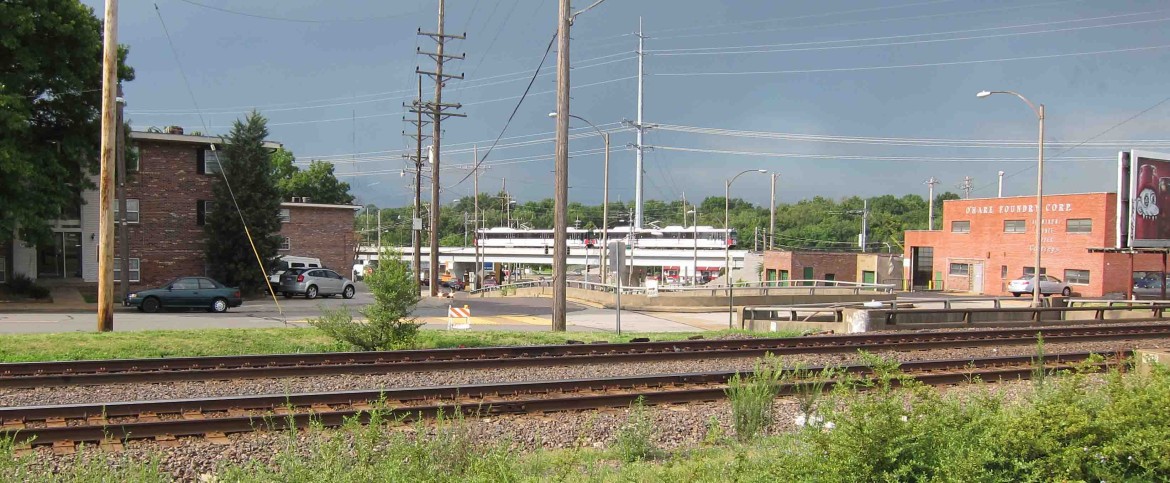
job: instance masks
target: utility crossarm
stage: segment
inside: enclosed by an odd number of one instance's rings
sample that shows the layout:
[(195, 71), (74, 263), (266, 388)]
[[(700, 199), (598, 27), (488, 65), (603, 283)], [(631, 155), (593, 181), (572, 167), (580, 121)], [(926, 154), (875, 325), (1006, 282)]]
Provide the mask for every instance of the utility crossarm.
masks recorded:
[(427, 36), (438, 39), (439, 38), (449, 38), (462, 40), (466, 38), (466, 33), (462, 34), (441, 34), (437, 33), (423, 32), (420, 27), (417, 31), (417, 35)]
[(463, 73), (457, 74), (447, 74), (445, 73), (441, 74), (433, 72), (425, 71), (421, 70), (416, 67), (416, 74), (424, 74), (433, 77), (452, 78), (461, 80), (465, 77)]
[(441, 54), (429, 52), (421, 51), (421, 48), (416, 48), (416, 53), (429, 56), (432, 58), (437, 60), (438, 57), (442, 57), (447, 59), (464, 60), (465, 58), (465, 52), (457, 55)]
[[(451, 117), (466, 117), (466, 114), (458, 113), (445, 112), (441, 112), (439, 115), (441, 119), (445, 119)], [(432, 115), (434, 114), (433, 110), (415, 110), (413, 109), (409, 112), (422, 113), (420, 114)]]

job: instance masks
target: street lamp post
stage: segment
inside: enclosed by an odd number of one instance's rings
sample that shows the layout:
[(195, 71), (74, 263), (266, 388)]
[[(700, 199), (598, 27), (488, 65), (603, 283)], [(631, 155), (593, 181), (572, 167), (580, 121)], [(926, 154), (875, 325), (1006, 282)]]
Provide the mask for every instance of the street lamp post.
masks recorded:
[(729, 210), (730, 188), (731, 184), (741, 175), (752, 172), (767, 173), (767, 171), (762, 169), (751, 169), (742, 171), (725, 182), (725, 218), (724, 222), (725, 236), (725, 271), (728, 287), (729, 309), (728, 322), (729, 320), (729, 329), (733, 327), (734, 310), (733, 306), (734, 294), (734, 282), (732, 278), (732, 270), (730, 252), (730, 243)]
[[(609, 133), (602, 131), (589, 121), (573, 114), (569, 114), (568, 117), (577, 119), (587, 124), (595, 129), (603, 138), (605, 153), (604, 157), (603, 206), (602, 241), (601, 245), (603, 249), (600, 252), (600, 265), (599, 269), (601, 276), (601, 283), (605, 284), (607, 279), (606, 264), (606, 251), (604, 248), (608, 246), (608, 201), (609, 167), (610, 141)], [(547, 116), (555, 118), (557, 114), (556, 112), (550, 112)]]
[(694, 209), (687, 211), (687, 214), (693, 214), (693, 256), (692, 279), (692, 285), (693, 287), (697, 286), (698, 277), (697, 272), (698, 265), (697, 264), (697, 250), (698, 228), (698, 218), (697, 205), (693, 205)]
[(1033, 307), (1040, 307), (1041, 295), (1040, 280), (1042, 257), (1043, 191), (1044, 156), (1044, 131), (1045, 109), (1044, 104), (1035, 105), (1021, 94), (1011, 91), (982, 91), (977, 93), (977, 97), (984, 98), (994, 94), (1012, 94), (1027, 104), (1037, 116), (1039, 125), (1038, 146), (1038, 166), (1036, 200), (1036, 247), (1036, 265), (1034, 269), (1033, 290)]

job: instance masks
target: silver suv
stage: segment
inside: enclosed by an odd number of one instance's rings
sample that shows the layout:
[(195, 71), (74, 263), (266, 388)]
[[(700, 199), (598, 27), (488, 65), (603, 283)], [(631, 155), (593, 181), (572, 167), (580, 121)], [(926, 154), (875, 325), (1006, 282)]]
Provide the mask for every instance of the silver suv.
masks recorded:
[(308, 299), (313, 299), (320, 295), (326, 297), (338, 294), (342, 295), (346, 300), (353, 297), (355, 293), (355, 287), (352, 281), (343, 277), (332, 270), (316, 268), (289, 269), (281, 275), (280, 283), (276, 290), (287, 298), (303, 294)]

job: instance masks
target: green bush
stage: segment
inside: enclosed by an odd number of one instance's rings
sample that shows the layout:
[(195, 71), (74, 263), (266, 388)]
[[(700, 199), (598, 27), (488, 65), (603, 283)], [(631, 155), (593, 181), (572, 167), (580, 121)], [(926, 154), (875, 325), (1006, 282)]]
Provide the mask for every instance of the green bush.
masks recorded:
[(32, 285), (26, 292), (29, 297), (35, 299), (45, 299), (50, 297), (50, 290), (46, 287), (39, 285)]
[(35, 282), (29, 276), (22, 274), (14, 274), (6, 284), (7, 290), (13, 294), (24, 295), (28, 293), (31, 288), (35, 286)]
[(627, 462), (633, 462), (652, 458), (658, 450), (653, 441), (654, 431), (653, 424), (643, 404), (643, 400), (640, 396), (637, 401), (631, 406), (631, 411), (626, 423), (619, 430), (612, 449), (620, 460)]
[(732, 406), (733, 426), (739, 441), (747, 441), (770, 428), (774, 418), (773, 404), (779, 388), (778, 386), (785, 377), (780, 359), (770, 355), (758, 362), (752, 375), (745, 378), (738, 373), (731, 378), (725, 391)]
[(408, 265), (400, 260), (400, 254), (395, 250), (385, 248), (379, 257), (382, 261), (364, 280), (374, 296), (374, 302), (362, 308), (361, 312), (366, 318), (365, 322), (355, 321), (346, 306), (335, 310), (323, 309), (323, 317), (308, 320), (310, 324), (336, 340), (349, 344), (360, 350), (385, 350), (414, 347), (421, 324), (416, 322), (410, 314), (419, 300), (420, 295)]

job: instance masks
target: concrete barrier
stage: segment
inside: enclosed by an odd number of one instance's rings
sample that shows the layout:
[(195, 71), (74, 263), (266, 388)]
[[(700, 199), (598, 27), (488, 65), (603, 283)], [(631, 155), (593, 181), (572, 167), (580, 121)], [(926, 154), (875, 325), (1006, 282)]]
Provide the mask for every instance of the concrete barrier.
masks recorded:
[[(726, 311), (728, 304), (728, 297), (724, 295), (702, 295), (694, 294), (652, 297), (642, 294), (622, 294), (622, 309), (650, 312), (703, 312)], [(789, 305), (847, 303), (856, 303), (874, 300), (885, 301), (894, 299), (894, 294), (824, 294), (808, 295), (807, 292), (799, 294), (740, 295), (737, 288), (734, 300), (735, 307), (758, 305)], [(569, 287), (566, 292), (566, 299), (583, 304), (606, 308), (615, 308), (615, 293)], [(505, 297), (510, 296), (533, 297), (552, 297), (552, 288), (547, 286), (517, 287), (511, 295), (504, 296), (500, 291), (484, 292), (483, 297)], [(738, 310), (740, 314), (742, 321), (742, 310)]]

